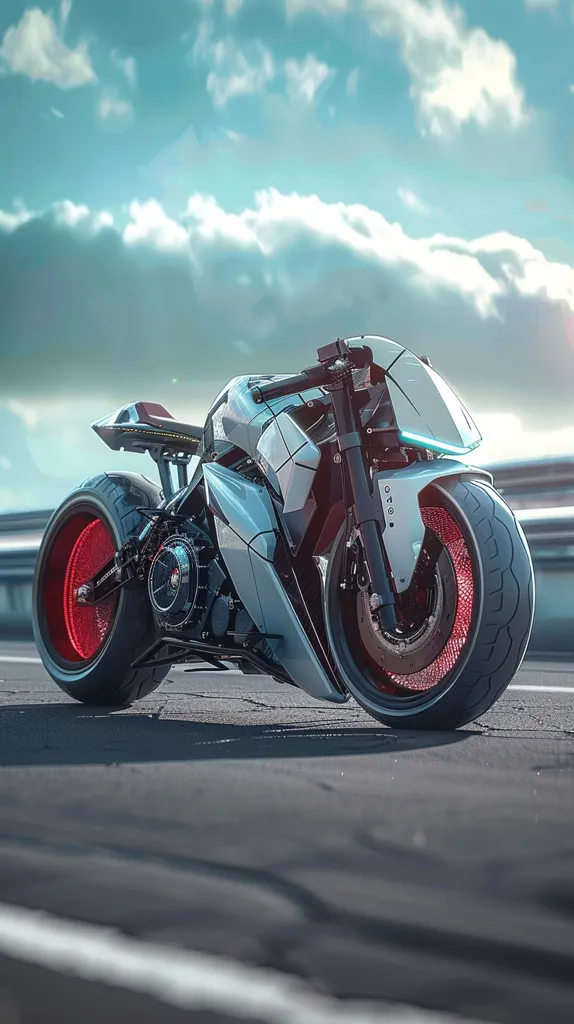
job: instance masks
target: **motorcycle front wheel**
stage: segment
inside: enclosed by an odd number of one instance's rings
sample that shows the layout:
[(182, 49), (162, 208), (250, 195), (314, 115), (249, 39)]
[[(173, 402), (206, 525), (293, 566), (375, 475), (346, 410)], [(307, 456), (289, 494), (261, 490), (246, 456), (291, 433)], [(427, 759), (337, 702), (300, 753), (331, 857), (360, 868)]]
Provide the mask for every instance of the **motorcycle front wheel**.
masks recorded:
[[(372, 621), (366, 591), (341, 589), (346, 558), (346, 529), (342, 528), (332, 550), (325, 581), (325, 618), (330, 647), (342, 682), (361, 707), (378, 720), (394, 728), (453, 730), (479, 718), (498, 700), (520, 667), (531, 634), (534, 612), (534, 575), (529, 549), (522, 530), (511, 509), (493, 488), (480, 480), (462, 479), (441, 481), (421, 494), (421, 514), (427, 530), (413, 583), (399, 601), (399, 634), (382, 632)], [(432, 570), (421, 577), (426, 563)]]

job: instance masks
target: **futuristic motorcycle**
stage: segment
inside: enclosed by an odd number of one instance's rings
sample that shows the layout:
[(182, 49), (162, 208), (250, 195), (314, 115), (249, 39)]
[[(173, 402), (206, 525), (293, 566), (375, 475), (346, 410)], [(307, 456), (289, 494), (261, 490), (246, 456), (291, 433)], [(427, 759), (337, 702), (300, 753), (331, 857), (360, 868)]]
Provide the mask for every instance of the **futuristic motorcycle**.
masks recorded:
[[(461, 462), (482, 440), (470, 415), (430, 362), (386, 338), (369, 336), (336, 341), (318, 349), (318, 363), (294, 376), (243, 376), (232, 379), (212, 404), (203, 429), (173, 419), (162, 406), (136, 401), (91, 426), (114, 451), (148, 452), (158, 466), (161, 488), (146, 478), (129, 472), (106, 473), (87, 480), (65, 498), (46, 528), (36, 566), (33, 599), (35, 641), (48, 673), (69, 696), (87, 704), (125, 705), (156, 689), (173, 664), (194, 661), (222, 670), (233, 662), (246, 673), (265, 674), (321, 700), (343, 703), (351, 696), (373, 717), (395, 728), (452, 729), (477, 719), (498, 699), (520, 666), (529, 640), (534, 610), (534, 576), (526, 540), (514, 514), (494, 488), (491, 474)], [(200, 456), (189, 480), (189, 463)]]

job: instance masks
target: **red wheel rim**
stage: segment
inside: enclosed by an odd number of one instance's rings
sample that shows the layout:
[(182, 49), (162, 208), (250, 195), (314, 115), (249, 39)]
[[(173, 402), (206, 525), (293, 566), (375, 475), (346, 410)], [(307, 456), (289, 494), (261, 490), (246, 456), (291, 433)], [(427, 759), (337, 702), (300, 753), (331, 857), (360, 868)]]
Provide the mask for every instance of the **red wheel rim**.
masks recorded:
[(440, 684), (455, 667), (467, 642), (470, 632), (475, 593), (473, 566), (469, 549), (460, 527), (444, 507), (421, 507), (421, 516), (426, 527), (437, 535), (449, 554), (455, 572), (457, 595), (457, 605), (449, 638), (437, 658), (426, 667), (415, 673), (403, 674), (387, 673), (386, 678), (396, 685), (413, 693), (425, 692)]
[(49, 637), (57, 655), (68, 661), (87, 661), (93, 658), (104, 645), (113, 624), (117, 602), (117, 595), (111, 595), (109, 599), (96, 606), (78, 604), (75, 598), (77, 588), (96, 574), (114, 555), (116, 545), (107, 526), (100, 518), (88, 513), (78, 512), (69, 519), (57, 534), (45, 564), (43, 593), (45, 618)]
[(115, 547), (107, 529), (101, 520), (95, 519), (84, 528), (76, 541), (69, 558), (64, 584), (64, 617), (70, 642), (83, 661), (92, 658), (102, 645), (109, 631), (112, 619), (113, 607), (110, 601), (94, 606), (78, 604), (75, 598), (77, 588), (88, 580), (104, 566), (113, 556)]

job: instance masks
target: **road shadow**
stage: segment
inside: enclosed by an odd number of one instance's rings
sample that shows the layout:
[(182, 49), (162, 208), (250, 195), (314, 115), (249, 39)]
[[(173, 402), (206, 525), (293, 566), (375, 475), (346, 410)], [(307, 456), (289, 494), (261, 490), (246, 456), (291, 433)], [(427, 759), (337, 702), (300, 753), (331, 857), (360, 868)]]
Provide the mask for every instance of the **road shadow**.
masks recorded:
[(110, 709), (89, 708), (79, 705), (20, 704), (0, 707), (0, 763), (1, 767), (92, 765), (229, 760), (312, 758), (382, 754), (437, 747), (462, 742), (474, 733), (467, 731), (436, 733), (409, 731), (394, 731), (383, 726), (339, 728), (317, 727), (289, 724), (221, 724), (165, 719), (149, 713), (122, 714)]

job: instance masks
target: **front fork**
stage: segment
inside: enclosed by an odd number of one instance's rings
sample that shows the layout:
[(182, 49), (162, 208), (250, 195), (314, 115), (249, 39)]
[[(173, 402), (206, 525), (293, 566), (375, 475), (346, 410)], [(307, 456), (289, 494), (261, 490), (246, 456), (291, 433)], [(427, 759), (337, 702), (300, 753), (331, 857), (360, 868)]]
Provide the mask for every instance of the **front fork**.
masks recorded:
[(364, 454), (361, 432), (362, 426), (356, 403), (350, 351), (344, 341), (339, 341), (318, 350), (319, 361), (329, 372), (331, 378), (325, 389), (330, 392), (342, 472), (351, 489), (353, 520), (361, 541), (371, 585), (370, 605), (372, 614), (377, 618), (382, 628), (393, 631), (397, 628), (396, 602), (387, 565), (382, 537), (384, 525), (384, 513), (372, 489), (370, 476)]

